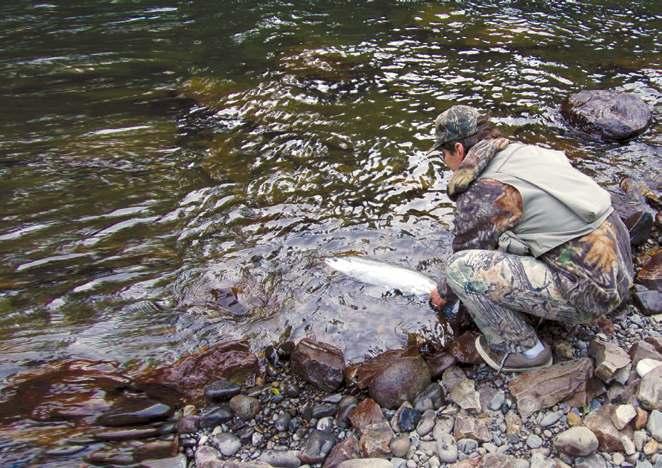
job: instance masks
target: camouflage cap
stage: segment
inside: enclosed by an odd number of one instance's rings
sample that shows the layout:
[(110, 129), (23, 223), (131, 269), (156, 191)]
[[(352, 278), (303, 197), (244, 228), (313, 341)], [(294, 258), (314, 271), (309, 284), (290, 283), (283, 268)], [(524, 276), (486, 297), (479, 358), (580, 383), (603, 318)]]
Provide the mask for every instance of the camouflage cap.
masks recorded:
[(428, 154), (436, 150), (443, 144), (448, 142), (462, 139), (475, 134), (478, 130), (478, 122), (481, 115), (479, 111), (472, 107), (464, 105), (456, 105), (451, 107), (439, 115), (435, 120), (435, 126), (436, 140), (433, 146), (428, 150)]

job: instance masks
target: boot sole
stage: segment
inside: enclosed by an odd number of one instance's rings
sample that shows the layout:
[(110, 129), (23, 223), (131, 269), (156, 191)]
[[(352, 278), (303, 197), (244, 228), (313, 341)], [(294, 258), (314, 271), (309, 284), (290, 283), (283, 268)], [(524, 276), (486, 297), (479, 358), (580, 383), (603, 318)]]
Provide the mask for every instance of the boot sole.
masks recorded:
[(546, 363), (540, 365), (527, 367), (523, 368), (512, 368), (506, 367), (500, 368), (500, 364), (495, 362), (483, 348), (479, 341), (480, 341), (480, 336), (478, 336), (475, 341), (475, 346), (478, 353), (485, 362), (488, 365), (495, 370), (503, 372), (525, 372), (550, 367), (553, 363), (553, 357), (550, 357)]

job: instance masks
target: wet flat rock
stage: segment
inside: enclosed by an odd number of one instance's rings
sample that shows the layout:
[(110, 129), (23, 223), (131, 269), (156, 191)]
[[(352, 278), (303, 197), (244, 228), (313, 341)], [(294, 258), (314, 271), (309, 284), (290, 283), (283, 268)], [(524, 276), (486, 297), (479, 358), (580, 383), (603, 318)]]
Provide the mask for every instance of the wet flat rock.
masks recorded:
[(585, 391), (587, 382), (593, 372), (593, 365), (590, 359), (584, 358), (576, 360), (563, 362), (547, 368), (525, 373), (513, 379), (509, 385), (509, 389), (517, 401), (519, 411), (523, 419), (528, 418), (535, 411), (552, 406), (572, 396), (576, 393)]
[(221, 378), (237, 383), (242, 382), (249, 376), (258, 373), (258, 361), (256, 356), (250, 352), (248, 341), (239, 340), (220, 343), (180, 359), (171, 365), (154, 370), (139, 379), (140, 386), (148, 393), (159, 392), (159, 397), (163, 397), (161, 387), (174, 390), (181, 395), (194, 400), (202, 399), (205, 387)]
[(635, 136), (643, 132), (651, 122), (652, 116), (650, 109), (638, 96), (632, 94), (605, 90), (586, 90), (572, 95), (562, 104), (561, 111), (571, 124), (583, 131), (607, 140), (622, 141)]
[(172, 408), (165, 404), (148, 400), (138, 400), (126, 399), (114, 404), (112, 410), (103, 414), (97, 418), (97, 422), (102, 425), (112, 427), (138, 425), (165, 419), (172, 413)]

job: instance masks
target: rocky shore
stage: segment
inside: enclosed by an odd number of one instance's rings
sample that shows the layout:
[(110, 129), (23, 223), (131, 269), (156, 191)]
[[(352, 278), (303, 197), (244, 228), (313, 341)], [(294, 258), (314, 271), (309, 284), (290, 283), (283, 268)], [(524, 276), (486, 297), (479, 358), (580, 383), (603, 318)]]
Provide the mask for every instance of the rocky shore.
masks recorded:
[(465, 350), (470, 362), (461, 362), (449, 352), (419, 353), (417, 349), (390, 353), (346, 370), (333, 347), (305, 339), (289, 354), (278, 349), (267, 362), (267, 373), (252, 386), (244, 387), (222, 380), (205, 387), (206, 403), (198, 409), (187, 405), (178, 424), (179, 442), (187, 458), (198, 467), (296, 467), (300, 466), (349, 467), (528, 466), (535, 467), (576, 466), (588, 467), (619, 466), (662, 466), (662, 340), (656, 320), (640, 314), (634, 306), (627, 306), (619, 315), (594, 326), (580, 326), (570, 331), (559, 325), (546, 326), (543, 337), (553, 343), (558, 364), (550, 368), (521, 375), (500, 375), (483, 364), (475, 364), (470, 350)]

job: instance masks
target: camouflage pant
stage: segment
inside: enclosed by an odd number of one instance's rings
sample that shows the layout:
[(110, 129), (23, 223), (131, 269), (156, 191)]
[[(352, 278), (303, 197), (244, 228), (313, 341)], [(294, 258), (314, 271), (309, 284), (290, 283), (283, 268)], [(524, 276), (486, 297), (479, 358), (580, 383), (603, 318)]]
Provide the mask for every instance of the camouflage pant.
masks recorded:
[(582, 323), (590, 321), (605, 312), (595, 309), (594, 315), (590, 316), (586, 313), (581, 313), (563, 297), (557, 283), (555, 275), (545, 263), (531, 256), (519, 256), (491, 250), (466, 250), (455, 253), (449, 260), (446, 273), (447, 283), (467, 308), (477, 326), (485, 336), (490, 346), (495, 350), (516, 352), (533, 347), (537, 342), (536, 332), (522, 314), (527, 314), (547, 319), (572, 323)]

